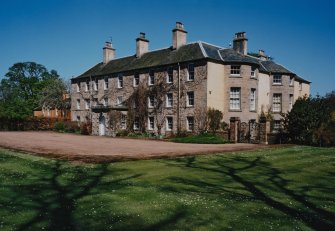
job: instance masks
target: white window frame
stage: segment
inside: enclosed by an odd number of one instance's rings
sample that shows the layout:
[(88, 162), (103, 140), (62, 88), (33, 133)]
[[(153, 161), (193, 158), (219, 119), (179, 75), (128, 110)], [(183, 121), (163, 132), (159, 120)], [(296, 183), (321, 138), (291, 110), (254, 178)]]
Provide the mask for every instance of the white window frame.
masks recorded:
[(133, 82), (133, 86), (136, 87), (139, 85), (140, 79), (139, 73), (135, 73), (134, 76)]
[(282, 85), (282, 75), (278, 74), (274, 74), (276, 75), (273, 75), (273, 85)]
[(154, 130), (155, 126), (155, 121), (153, 116), (149, 116), (148, 119), (148, 130)]
[(272, 111), (275, 112), (281, 112), (282, 110), (282, 94), (280, 93), (275, 93), (273, 94), (272, 103)]
[(133, 129), (135, 130), (139, 130), (139, 118), (137, 117), (134, 118)]
[(289, 86), (294, 86), (294, 77), (290, 76), (290, 82)]
[(279, 131), (282, 127), (282, 125), (281, 120), (274, 120), (273, 123), (273, 131)]
[(256, 78), (256, 72), (257, 68), (252, 66), (251, 67), (251, 78)]
[(241, 110), (241, 88), (239, 87), (232, 87), (230, 88), (230, 92), (229, 99), (230, 99), (229, 103), (230, 107), (229, 105), (230, 110)]
[(85, 90), (87, 93), (90, 89), (90, 84), (88, 80), (85, 84)]
[(250, 93), (250, 111), (256, 111), (256, 90), (255, 88), (251, 88)]
[(80, 110), (80, 99), (77, 99), (76, 105), (76, 109), (79, 110)]
[(166, 96), (166, 107), (173, 107), (173, 93), (167, 93)]
[(122, 87), (123, 89), (123, 75), (122, 74), (118, 74), (117, 83), (117, 88), (121, 89)]
[(187, 117), (187, 131), (194, 131), (194, 117)]
[(173, 67), (168, 67), (167, 71), (166, 82), (169, 83), (173, 83)]
[(121, 106), (123, 103), (123, 96), (117, 96), (117, 105)]
[(155, 84), (155, 72), (152, 70), (150, 70), (149, 73), (148, 81), (148, 85), (151, 86)]
[(120, 118), (121, 124), (121, 129), (124, 129), (122, 130), (126, 129), (127, 125), (126, 126), (127, 116), (125, 114), (121, 114), (121, 120)]
[(230, 68), (230, 76), (241, 76), (241, 65), (231, 65)]
[(108, 106), (108, 98), (103, 98), (103, 106)]
[(195, 100), (194, 91), (189, 91), (191, 92), (187, 92), (187, 107), (193, 107), (195, 104)]
[(98, 87), (99, 86), (98, 82), (99, 84), (98, 79), (95, 79), (94, 82), (94, 90), (97, 91), (98, 91)]
[(172, 131), (173, 129), (173, 117), (171, 116), (167, 116), (166, 119), (166, 131)]
[(108, 90), (108, 86), (109, 88), (108, 84), (109, 86), (108, 81), (108, 77), (104, 78), (104, 90)]
[(293, 94), (289, 94), (289, 111), (291, 111), (293, 107), (294, 98)]
[(85, 102), (85, 108), (86, 110), (90, 109), (90, 100), (86, 99)]
[(76, 88), (76, 91), (79, 92), (80, 92), (80, 82), (77, 82), (76, 86), (77, 84)]
[(155, 97), (153, 96), (149, 96), (148, 99), (148, 108), (154, 108), (155, 104)]
[(195, 64), (191, 63), (189, 65), (188, 63), (187, 73), (188, 73), (187, 77), (187, 81), (194, 81), (195, 77), (195, 70), (194, 65)]

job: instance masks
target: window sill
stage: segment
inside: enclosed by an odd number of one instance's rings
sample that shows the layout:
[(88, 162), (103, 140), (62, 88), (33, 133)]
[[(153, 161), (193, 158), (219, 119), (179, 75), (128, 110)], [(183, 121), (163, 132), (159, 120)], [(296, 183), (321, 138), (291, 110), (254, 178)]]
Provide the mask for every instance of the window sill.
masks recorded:
[(233, 78), (243, 78), (241, 77), (243, 76), (239, 75), (230, 74), (230, 77)]
[(251, 76), (250, 79), (252, 79), (257, 80), (258, 78), (254, 76)]
[(186, 82), (194, 82), (194, 78), (193, 80), (187, 79)]
[(249, 110), (249, 112), (253, 112), (256, 113), (258, 111), (254, 110)]
[(194, 108), (194, 105), (187, 105), (186, 108)]
[(273, 83), (272, 86), (283, 86), (283, 84), (277, 84)]
[(240, 109), (229, 109), (229, 112), (242, 112), (242, 110)]

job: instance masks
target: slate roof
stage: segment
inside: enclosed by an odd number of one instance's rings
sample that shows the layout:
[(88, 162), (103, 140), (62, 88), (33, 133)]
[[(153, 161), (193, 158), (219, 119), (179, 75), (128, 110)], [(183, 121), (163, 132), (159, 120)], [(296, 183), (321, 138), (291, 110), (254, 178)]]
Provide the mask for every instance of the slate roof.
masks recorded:
[(260, 72), (270, 73), (268, 72), (274, 73), (289, 74), (294, 75), (296, 79), (305, 82), (310, 83), (310, 82), (298, 76), (286, 68), (272, 61), (263, 61), (255, 57), (241, 54), (230, 48), (224, 48), (203, 42), (196, 42), (194, 43), (190, 43), (183, 46), (176, 50), (171, 47), (153, 51), (150, 51), (144, 54), (139, 58), (134, 55), (112, 60), (106, 64), (100, 63), (97, 64), (87, 71), (75, 78), (74, 79), (86, 78), (92, 76), (101, 76), (119, 73), (121, 72), (132, 71), (160, 66), (168, 65), (204, 59), (209, 59), (223, 63), (246, 63), (259, 66)]

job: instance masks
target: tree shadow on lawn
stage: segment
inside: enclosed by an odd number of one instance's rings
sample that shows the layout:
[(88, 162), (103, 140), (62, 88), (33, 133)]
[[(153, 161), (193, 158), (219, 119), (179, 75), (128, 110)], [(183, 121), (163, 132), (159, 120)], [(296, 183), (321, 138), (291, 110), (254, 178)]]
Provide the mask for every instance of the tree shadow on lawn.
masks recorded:
[[(64, 169), (64, 162), (59, 161), (55, 161), (50, 168), (46, 167), (41, 172), (45, 173), (44, 177), (41, 177), (42, 174), (36, 176), (28, 175), (23, 176), (28, 181), (22, 185), (18, 184), (4, 185), (8, 191), (5, 198), (1, 198), (0, 203), (8, 207), (15, 207), (20, 209), (19, 211), (26, 212), (28, 211), (34, 214), (29, 220), (24, 223), (19, 225), (15, 230), (19, 231), (40, 229), (57, 231), (76, 230), (78, 221), (74, 217), (74, 213), (78, 200), (87, 196), (94, 196), (95, 192), (100, 193), (111, 193), (111, 191), (120, 189), (129, 186), (129, 180), (140, 177), (143, 174), (132, 174), (125, 169), (115, 169), (110, 167), (113, 165), (105, 164), (100, 164), (91, 169), (85, 169), (80, 166), (76, 167), (71, 167), (70, 173)], [(166, 226), (176, 221), (185, 215), (185, 209), (179, 208), (170, 215), (153, 224), (148, 225), (141, 217), (131, 221), (131, 215), (121, 218), (124, 220), (128, 219), (128, 225), (117, 224), (113, 230), (123, 230), (123, 227), (128, 227), (128, 230), (156, 230)], [(112, 226), (119, 221), (111, 216), (113, 207), (108, 207), (108, 213), (104, 216), (110, 216), (108, 219), (109, 224), (100, 224), (99, 220), (91, 220), (98, 224), (94, 230), (106, 230), (107, 226)], [(106, 176), (113, 176), (112, 180), (104, 181), (101, 179)], [(71, 179), (68, 174), (74, 174)], [(85, 227), (86, 231), (91, 228)], [(30, 179), (35, 177), (37, 179)], [(124, 176), (115, 177), (120, 175)]]
[[(294, 190), (288, 188), (294, 183), (281, 177), (284, 173), (271, 165), (271, 163), (264, 161), (259, 157), (251, 160), (245, 158), (235, 157), (229, 160), (220, 156), (211, 163), (207, 162), (205, 163), (197, 162), (195, 157), (190, 157), (180, 158), (173, 160), (167, 160), (168, 164), (185, 168), (200, 170), (205, 177), (209, 173), (219, 174), (223, 180), (218, 183), (217, 179), (214, 179), (214, 183), (210, 183), (211, 179), (193, 179), (189, 177), (170, 177), (169, 180), (173, 183), (180, 183), (184, 187), (162, 186), (162, 190), (174, 191), (175, 192), (185, 191), (215, 194), (222, 198), (222, 193), (234, 200), (257, 200), (293, 218), (301, 221), (312, 229), (319, 230), (335, 230), (335, 214), (319, 207), (310, 201), (313, 199), (318, 201), (333, 200), (332, 196), (335, 190), (332, 186), (328, 187), (321, 184), (306, 185)], [(310, 196), (305, 193), (314, 189), (331, 197), (325, 197)], [(279, 194), (284, 194), (283, 198), (294, 202), (290, 206), (280, 201), (275, 196)], [(293, 205), (298, 204), (303, 205), (303, 209), (299, 209)], [(258, 178), (261, 178), (265, 180), (261, 183)], [(229, 183), (238, 183), (238, 187), (234, 184), (230, 185)], [(228, 179), (229, 182), (223, 182)]]

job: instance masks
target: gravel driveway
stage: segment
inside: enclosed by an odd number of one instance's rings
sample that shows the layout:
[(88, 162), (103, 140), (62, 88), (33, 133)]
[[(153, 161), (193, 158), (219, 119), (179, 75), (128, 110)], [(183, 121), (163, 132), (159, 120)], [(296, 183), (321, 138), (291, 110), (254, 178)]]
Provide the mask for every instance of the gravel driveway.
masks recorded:
[(51, 132), (0, 132), (0, 147), (23, 151), (30, 152), (43, 156), (48, 156), (60, 159), (84, 161), (87, 162), (94, 162), (113, 161), (129, 159), (143, 159), (163, 157), (178, 156), (212, 153), (259, 149), (265, 147), (264, 145), (246, 144), (186, 144), (161, 141), (120, 138), (103, 137), (93, 136), (86, 136), (74, 134), (66, 134)]

